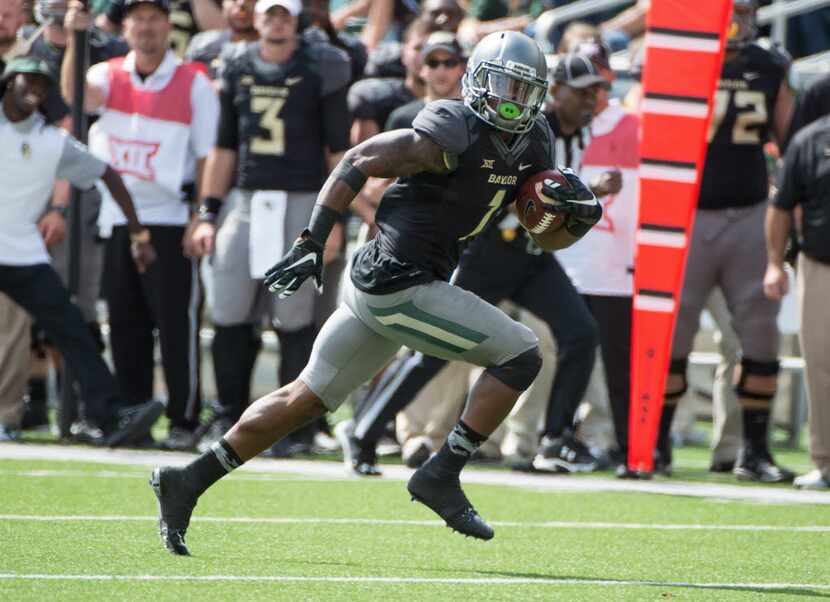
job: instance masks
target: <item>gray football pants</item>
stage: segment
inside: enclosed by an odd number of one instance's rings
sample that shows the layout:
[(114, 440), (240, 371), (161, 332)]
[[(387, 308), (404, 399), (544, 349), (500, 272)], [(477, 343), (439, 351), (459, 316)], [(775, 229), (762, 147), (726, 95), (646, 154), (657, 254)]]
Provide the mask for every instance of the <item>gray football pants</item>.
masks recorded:
[[(233, 189), (228, 200), (232, 207), (217, 233), (212, 261), (213, 285), (212, 321), (219, 326), (229, 326), (251, 323), (258, 325), (264, 314), (270, 315), (279, 329), (289, 332), (296, 331), (313, 323), (316, 292), (311, 281), (304, 283), (295, 294), (285, 299), (279, 299), (267, 291), (261, 281), (250, 277), (249, 246), (252, 192)], [(274, 228), (283, 228), (283, 253), (287, 252), (296, 238), (308, 224), (317, 194), (313, 192), (288, 192), (287, 205), (283, 224), (274, 224)]]
[(767, 298), (763, 291), (763, 279), (766, 267), (766, 244), (764, 230), (766, 203), (762, 202), (749, 207), (717, 210), (697, 210), (690, 251), (687, 263), (671, 358), (684, 360), (691, 352), (701, 313), (713, 288), (720, 287), (732, 318), (732, 324), (738, 336), (743, 356), (759, 362), (770, 362), (778, 359), (779, 333), (776, 321), (780, 303)]
[(447, 360), (459, 360), (486, 367), (501, 365), (538, 345), (538, 339), (529, 328), (513, 320), (500, 310), (474, 294), (442, 281), (435, 281), (386, 295), (373, 295), (358, 291), (348, 278), (344, 284), (344, 302), (324, 325), (315, 342), (309, 363), (299, 377), (323, 402), (330, 411), (336, 410), (350, 393), (381, 370), (402, 346)]

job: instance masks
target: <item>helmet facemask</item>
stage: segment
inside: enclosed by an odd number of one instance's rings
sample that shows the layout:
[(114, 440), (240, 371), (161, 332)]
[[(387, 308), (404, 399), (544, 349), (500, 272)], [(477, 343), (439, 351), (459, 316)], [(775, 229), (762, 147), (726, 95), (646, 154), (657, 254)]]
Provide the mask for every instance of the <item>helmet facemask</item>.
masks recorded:
[(757, 8), (757, 3), (753, 0), (736, 0), (733, 6), (733, 10), (730, 22), (727, 29), (727, 35), (726, 48), (729, 50), (737, 50), (742, 48), (755, 39), (757, 32), (756, 14)]
[(521, 134), (530, 130), (544, 100), (547, 89), (547, 81), (537, 76), (533, 70), (523, 64), (507, 61), (504, 65), (500, 62), (483, 61), (467, 70), (462, 81), (463, 95), (466, 103), (487, 123), (499, 129), (510, 133)]

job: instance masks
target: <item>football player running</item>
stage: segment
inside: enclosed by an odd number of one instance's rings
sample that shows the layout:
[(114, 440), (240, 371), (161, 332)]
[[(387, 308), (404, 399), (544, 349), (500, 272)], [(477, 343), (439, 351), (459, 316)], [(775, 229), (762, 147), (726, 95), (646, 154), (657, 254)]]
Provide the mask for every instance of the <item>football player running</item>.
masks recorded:
[(777, 386), (779, 333), (776, 320), (780, 304), (766, 297), (763, 290), (766, 250), (764, 223), (770, 181), (763, 146), (772, 134), (779, 143), (785, 139), (792, 116), (793, 98), (788, 82), (789, 59), (778, 50), (766, 48), (754, 41), (756, 0), (735, 0), (723, 66), (718, 84), (709, 135), (709, 143), (675, 333), (658, 443), (657, 471), (671, 472), (671, 446), (669, 431), (677, 402), (686, 390), (686, 365), (699, 324), (699, 316), (713, 287), (722, 289), (741, 345), (742, 357), (735, 374), (734, 389), (742, 410), (729, 413), (742, 418), (743, 446), (734, 462), (719, 462), (710, 469), (719, 473), (732, 470), (739, 479), (767, 482), (792, 481), (793, 473), (775, 464), (768, 447), (770, 408)]
[[(376, 216), (379, 234), (356, 253), (343, 304), (323, 327), (314, 344), (311, 359), (297, 380), (254, 402), (218, 443), (184, 468), (164, 467), (154, 469), (151, 482), (159, 502), (161, 537), (173, 554), (188, 554), (184, 536), (198, 498), (212, 484), (295, 429), (339, 407), (347, 395), (372, 376), (404, 345), (429, 355), (472, 363), (487, 368), (472, 388), (465, 411), (438, 453), (413, 474), (407, 486), (410, 495), (434, 511), (455, 531), (487, 541), (495, 534), (478, 514), (460, 487), (459, 474), (473, 453), (509, 413), (521, 392), (531, 385), (542, 364), (537, 339), (532, 332), (474, 294), (447, 283), (463, 244), (481, 232), (499, 209), (513, 202), (517, 192), (530, 175), (552, 167), (552, 134), (539, 111), (547, 89), (545, 58), (536, 43), (521, 33), (499, 32), (482, 39), (471, 56), (463, 83), (464, 100), (440, 100), (429, 104), (417, 115), (412, 128), (378, 134), (348, 151), (322, 188), (309, 223), (286, 256), (270, 270), (264, 282), (274, 292), (289, 297), (309, 278), (322, 287), (322, 253), (329, 232), (369, 177), (398, 178), (385, 192)], [(601, 205), (576, 176), (568, 172), (569, 186), (546, 186), (543, 193), (565, 218), (564, 227), (537, 237), (539, 245), (549, 249), (564, 248), (582, 237), (602, 216)]]

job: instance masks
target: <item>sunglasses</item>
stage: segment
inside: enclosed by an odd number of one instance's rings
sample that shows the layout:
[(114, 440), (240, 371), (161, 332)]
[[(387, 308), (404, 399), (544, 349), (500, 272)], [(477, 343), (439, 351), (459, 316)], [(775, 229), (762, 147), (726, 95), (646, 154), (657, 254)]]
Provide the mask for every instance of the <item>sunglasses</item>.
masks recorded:
[(428, 59), (424, 62), (430, 69), (435, 69), (442, 65), (449, 69), (455, 68), (459, 65), (461, 61), (455, 58), (451, 58), (443, 60), (435, 59)]

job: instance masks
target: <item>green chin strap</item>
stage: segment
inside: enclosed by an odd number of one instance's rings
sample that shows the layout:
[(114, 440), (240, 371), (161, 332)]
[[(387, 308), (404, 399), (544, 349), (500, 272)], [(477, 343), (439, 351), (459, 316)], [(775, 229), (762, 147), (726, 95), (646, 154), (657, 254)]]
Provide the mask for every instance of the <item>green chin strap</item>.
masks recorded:
[(520, 117), (522, 112), (519, 106), (514, 103), (510, 102), (502, 102), (498, 104), (497, 110), (498, 114), (503, 118), (509, 120), (514, 120)]

